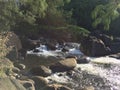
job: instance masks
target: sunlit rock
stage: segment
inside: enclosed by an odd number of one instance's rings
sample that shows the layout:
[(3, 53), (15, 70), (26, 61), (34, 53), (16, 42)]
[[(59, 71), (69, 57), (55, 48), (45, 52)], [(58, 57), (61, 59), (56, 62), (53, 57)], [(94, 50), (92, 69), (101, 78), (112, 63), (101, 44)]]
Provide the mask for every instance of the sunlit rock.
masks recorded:
[(67, 58), (69, 59), (62, 60), (50, 66), (50, 68), (51, 68), (53, 72), (61, 72), (71, 70), (75, 68), (77, 64), (76, 60), (73, 58)]

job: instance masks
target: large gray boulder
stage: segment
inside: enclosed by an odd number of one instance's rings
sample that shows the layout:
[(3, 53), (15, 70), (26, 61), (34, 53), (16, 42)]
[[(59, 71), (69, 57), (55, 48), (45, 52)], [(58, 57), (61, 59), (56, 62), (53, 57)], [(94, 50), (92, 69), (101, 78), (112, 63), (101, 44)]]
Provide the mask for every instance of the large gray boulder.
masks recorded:
[(62, 60), (50, 66), (50, 69), (54, 72), (62, 72), (74, 69), (75, 68), (77, 64), (76, 59), (72, 58), (68, 58), (63, 60)]
[(105, 45), (105, 44), (102, 40), (97, 38), (94, 36), (90, 36), (86, 38), (82, 43), (82, 48), (83, 52), (87, 55), (94, 56), (100, 56), (109, 55), (111, 53), (111, 49)]
[(34, 48), (40, 45), (40, 41), (38, 40), (32, 40), (26, 37), (22, 37), (21, 39), (22, 45), (25, 50), (29, 50), (36, 49)]
[(102, 56), (110, 54), (111, 51), (109, 47), (106, 47), (103, 41), (99, 39), (94, 40), (92, 42), (92, 46), (91, 55), (94, 56)]
[(51, 56), (47, 56), (35, 54), (28, 54), (25, 59), (26, 60), (24, 60), (21, 62), (25, 64), (27, 68), (30, 68), (42, 65), (49, 66), (54, 63), (58, 62), (59, 61), (63, 59), (61, 57)]

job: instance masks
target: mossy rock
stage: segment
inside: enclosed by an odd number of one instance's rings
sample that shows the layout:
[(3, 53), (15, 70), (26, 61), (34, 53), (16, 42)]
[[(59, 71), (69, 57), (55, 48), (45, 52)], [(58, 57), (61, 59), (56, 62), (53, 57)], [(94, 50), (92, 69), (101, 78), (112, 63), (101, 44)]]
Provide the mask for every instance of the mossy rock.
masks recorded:
[(16, 79), (8, 78), (0, 78), (0, 90), (27, 90), (22, 86), (23, 85), (19, 83)]
[(9, 59), (5, 58), (1, 58), (0, 61), (0, 77), (6, 77), (6, 75), (9, 75), (13, 67), (13, 64)]

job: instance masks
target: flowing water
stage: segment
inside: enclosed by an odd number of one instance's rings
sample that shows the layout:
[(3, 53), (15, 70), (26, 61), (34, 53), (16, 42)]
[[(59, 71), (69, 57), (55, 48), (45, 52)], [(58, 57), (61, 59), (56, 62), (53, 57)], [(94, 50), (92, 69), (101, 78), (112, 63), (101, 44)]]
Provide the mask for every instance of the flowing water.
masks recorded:
[[(103, 57), (99, 58), (90, 58), (93, 60), (88, 64), (78, 64), (72, 75), (68, 76), (64, 73), (66, 72), (60, 73), (56, 73), (48, 77), (47, 79), (52, 79), (54, 82), (66, 84), (67, 82), (72, 89), (73, 87), (73, 90), (80, 90), (80, 88), (83, 88), (87, 86), (92, 86), (96, 89), (94, 90), (120, 90), (120, 61), (114, 58), (106, 57)], [(63, 75), (60, 75), (61, 74)]]
[(92, 59), (94, 60), (90, 62), (92, 63), (86, 64), (80, 64), (76, 67), (78, 67), (78, 71), (77, 69), (75, 74), (74, 72), (74, 76), (73, 74), (72, 79), (73, 77), (72, 82), (74, 82), (73, 86), (74, 90), (79, 90), (79, 88), (82, 88), (86, 86), (91, 86), (95, 87), (95, 90), (120, 90), (120, 61), (116, 59), (107, 57), (100, 57), (102, 58), (98, 58)]
[[(65, 83), (63, 84), (69, 83), (69, 86), (75, 90), (81, 90), (79, 89), (87, 86), (92, 86), (96, 89), (94, 90), (120, 90), (120, 60), (118, 59), (107, 57), (101, 57), (99, 58), (91, 58), (91, 62), (87, 64), (78, 64), (76, 68), (72, 74), (73, 75), (66, 75), (66, 72), (59, 73), (55, 73), (45, 79), (48, 79), (50, 83), (55, 83), (53, 82), (61, 83)], [(36, 48), (40, 50), (40, 52), (36, 54), (38, 54), (47, 56), (51, 55), (54, 56), (59, 55), (58, 52), (62, 52), (58, 50), (54, 51), (48, 51), (46, 50), (46, 46), (43, 45), (42, 47)], [(81, 51), (75, 48), (71, 48), (73, 49), (69, 49), (68, 55), (69, 53), (76, 54), (77, 52), (77, 55), (82, 53), (81, 52)], [(33, 55), (33, 52), (32, 51), (28, 51), (28, 54), (32, 53)]]

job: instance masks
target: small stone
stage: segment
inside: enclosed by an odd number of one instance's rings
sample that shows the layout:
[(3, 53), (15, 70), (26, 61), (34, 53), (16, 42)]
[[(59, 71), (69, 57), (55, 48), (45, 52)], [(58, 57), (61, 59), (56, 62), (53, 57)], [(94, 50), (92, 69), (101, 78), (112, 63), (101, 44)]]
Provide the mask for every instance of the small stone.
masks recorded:
[(77, 58), (77, 63), (79, 64), (83, 63), (81, 64), (85, 63), (89, 63), (90, 62), (90, 58), (86, 56), (82, 56), (84, 57)]
[(14, 73), (19, 73), (20, 71), (20, 69), (16, 67), (13, 67), (12, 70)]
[(18, 64), (13, 65), (21, 70), (23, 70), (27, 67), (23, 64), (20, 63)]

